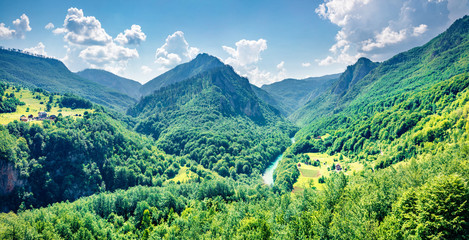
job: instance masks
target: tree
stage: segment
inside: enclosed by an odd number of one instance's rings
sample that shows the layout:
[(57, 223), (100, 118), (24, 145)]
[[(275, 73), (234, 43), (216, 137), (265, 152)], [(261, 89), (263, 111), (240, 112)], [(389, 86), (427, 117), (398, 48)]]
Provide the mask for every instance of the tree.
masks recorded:
[(469, 190), (465, 181), (461, 177), (454, 175), (438, 177), (424, 185), (421, 189), (418, 196), (417, 209), (418, 214), (417, 219), (418, 222), (417, 231), (418, 236), (424, 239), (463, 239), (469, 236)]

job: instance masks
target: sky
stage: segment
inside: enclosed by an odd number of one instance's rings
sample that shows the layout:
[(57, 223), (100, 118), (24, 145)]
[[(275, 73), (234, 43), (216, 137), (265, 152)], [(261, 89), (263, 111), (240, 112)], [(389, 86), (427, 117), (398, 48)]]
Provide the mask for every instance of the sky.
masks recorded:
[(374, 61), (383, 61), (398, 53), (423, 44), (440, 34), (457, 19), (469, 13), (469, 0), (271, 0), (138, 0), (130, 1), (116, 0), (112, 1), (96, 0), (29, 0), (13, 1), (0, 1), (0, 46), (17, 49), (59, 59), (73, 72), (89, 68), (99, 68), (144, 83), (179, 64), (189, 61), (201, 53), (208, 53), (231, 65), (239, 74), (248, 78), (250, 82), (258, 86), (290, 78), (304, 78), (342, 72), (360, 57), (367, 57)]

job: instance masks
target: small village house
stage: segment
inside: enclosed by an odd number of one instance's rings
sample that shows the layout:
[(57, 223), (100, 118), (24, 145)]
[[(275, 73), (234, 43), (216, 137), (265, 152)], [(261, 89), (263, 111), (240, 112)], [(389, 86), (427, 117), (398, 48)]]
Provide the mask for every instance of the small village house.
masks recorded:
[(337, 171), (341, 171), (342, 170), (342, 166), (341, 168), (340, 164), (337, 164), (335, 167), (335, 168)]
[(45, 112), (38, 112), (38, 119), (41, 120), (48, 118), (47, 117), (47, 113)]

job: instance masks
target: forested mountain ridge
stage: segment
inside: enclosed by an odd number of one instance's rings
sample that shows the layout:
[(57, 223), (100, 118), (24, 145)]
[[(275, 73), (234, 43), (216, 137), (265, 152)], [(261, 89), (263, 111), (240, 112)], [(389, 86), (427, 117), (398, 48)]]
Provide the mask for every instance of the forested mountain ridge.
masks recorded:
[(128, 110), (128, 114), (140, 120), (134, 129), (138, 132), (149, 135), (157, 140), (157, 145), (167, 153), (182, 156), (186, 155), (191, 159), (201, 164), (206, 168), (216, 171), (222, 176), (229, 176), (235, 179), (240, 175), (244, 176), (249, 175), (254, 171), (259, 173), (278, 155), (289, 145), (289, 136), (295, 131), (295, 127), (281, 116), (278, 110), (262, 102), (254, 93), (247, 79), (240, 77), (230, 66), (224, 65), (222, 67), (214, 68), (190, 78), (159, 89), (152, 94), (141, 99), (139, 103)]
[(225, 65), (217, 58), (204, 53), (199, 55), (194, 59), (187, 63), (181, 64), (151, 80), (143, 85), (140, 90), (143, 97), (150, 94), (154, 91), (166, 86), (179, 82), (192, 77), (198, 74), (209, 70), (213, 68), (221, 67)]
[(65, 93), (72, 93), (78, 95), (96, 103), (122, 111), (131, 105), (135, 103), (135, 100), (124, 94), (115, 91), (109, 88), (83, 78), (69, 71), (63, 63), (56, 59), (34, 56), (20, 52), (0, 49), (0, 78), (4, 81), (16, 84), (20, 84), (26, 87), (33, 88), (41, 88), (50, 92)]
[(107, 87), (119, 92), (127, 95), (139, 101), (141, 95), (139, 91), (142, 84), (136, 81), (118, 76), (112, 73), (103, 70), (97, 69), (86, 69), (76, 73), (83, 78), (87, 79)]
[(311, 100), (317, 97), (327, 90), (336, 82), (340, 75), (338, 74), (333, 74), (320, 77), (312, 77), (300, 80), (296, 79), (287, 79), (267, 85), (263, 85), (261, 89), (267, 92), (278, 104), (278, 108), (281, 109), (285, 116), (288, 116)]
[(346, 109), (350, 110), (359, 108), (369, 104), (370, 111), (377, 110), (388, 107), (392, 104), (395, 95), (416, 90), (420, 88), (427, 88), (440, 81), (448, 79), (455, 75), (469, 71), (469, 65), (467, 59), (469, 40), (469, 17), (467, 16), (454, 22), (447, 30), (424, 45), (396, 55), (390, 59), (381, 63), (375, 68), (358, 81), (342, 95), (324, 94), (292, 114), (291, 119), (301, 126), (305, 126), (319, 117), (340, 112)]

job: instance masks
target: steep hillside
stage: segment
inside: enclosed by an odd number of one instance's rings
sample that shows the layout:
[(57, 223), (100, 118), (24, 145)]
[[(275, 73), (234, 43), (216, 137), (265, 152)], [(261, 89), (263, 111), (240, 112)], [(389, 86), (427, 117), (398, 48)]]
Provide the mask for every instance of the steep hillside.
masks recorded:
[(359, 81), (363, 78), (372, 70), (378, 66), (378, 63), (375, 63), (370, 60), (366, 58), (359, 58), (354, 65), (348, 66), (345, 72), (341, 74), (337, 82), (333, 85), (331, 93), (338, 95), (343, 95), (353, 86)]
[[(330, 154), (340, 153), (348, 155), (354, 161), (362, 161), (379, 169), (429, 151), (426, 146), (435, 142), (452, 140), (451, 133), (464, 131), (459, 118), (465, 118), (465, 114), (457, 115), (464, 112), (467, 95), (469, 64), (469, 16), (458, 20), (446, 31), (424, 45), (399, 54), (380, 64), (352, 86), (342, 95), (324, 95), (309, 104), (301, 110), (297, 121), (307, 125), (298, 132), (296, 144), (291, 148), (294, 154), (309, 152), (326, 152)], [(449, 113), (455, 113), (450, 118)]]
[(344, 95), (358, 82), (366, 76), (369, 72), (375, 68), (378, 64), (371, 61), (365, 58), (360, 58), (354, 65), (350, 65), (342, 74), (340, 74), (337, 80), (333, 82), (329, 89), (328, 89), (311, 101), (302, 106), (296, 111), (290, 115), (290, 119), (299, 125), (302, 126), (326, 114), (329, 114), (337, 110), (337, 104)]
[(207, 54), (199, 54), (196, 58), (189, 62), (179, 65), (163, 74), (151, 80), (143, 85), (140, 90), (140, 93), (144, 96), (148, 95), (157, 90), (161, 88), (184, 80), (192, 77), (198, 74), (214, 68), (220, 67), (224, 65), (220, 60)]
[(19, 52), (0, 49), (0, 80), (17, 84), (32, 88), (41, 88), (50, 92), (65, 93), (72, 93), (83, 97), (95, 103), (114, 108), (122, 111), (135, 102), (135, 100), (124, 94), (115, 91), (109, 88), (83, 78), (69, 71), (63, 63), (55, 59), (38, 57)]
[(274, 107), (281, 112), (282, 115), (286, 117), (287, 115), (288, 117), (288, 113), (285, 109), (281, 102), (280, 102), (270, 94), (266, 91), (256, 86), (251, 84), (251, 87), (253, 91), (259, 99), (260, 99), (269, 105), (273, 106)]
[(267, 85), (263, 85), (261, 88), (271, 95), (279, 104), (280, 108), (284, 111), (286, 116), (288, 116), (295, 111), (327, 90), (335, 83), (340, 75), (338, 74), (334, 74), (321, 77), (313, 77), (300, 80), (294, 79), (285, 79), (285, 80)]
[(86, 69), (82, 71), (76, 73), (84, 79), (87, 79), (104, 86), (112, 89), (116, 91), (127, 95), (133, 98), (138, 100), (141, 96), (139, 90), (142, 85), (140, 83), (133, 80), (121, 77), (109, 72), (103, 70), (95, 69)]
[(289, 145), (289, 135), (295, 130), (293, 126), (282, 118), (276, 109), (259, 100), (252, 90), (248, 80), (237, 75), (231, 67), (223, 65), (223, 67), (215, 68), (197, 75), (184, 81), (165, 87), (144, 98), (127, 113), (140, 119), (136, 127), (137, 132), (150, 135), (158, 140), (157, 145), (167, 153), (182, 156), (186, 155), (206, 168), (214, 170), (223, 176), (230, 176), (235, 179), (240, 174), (249, 174), (261, 171), (283, 150)]

